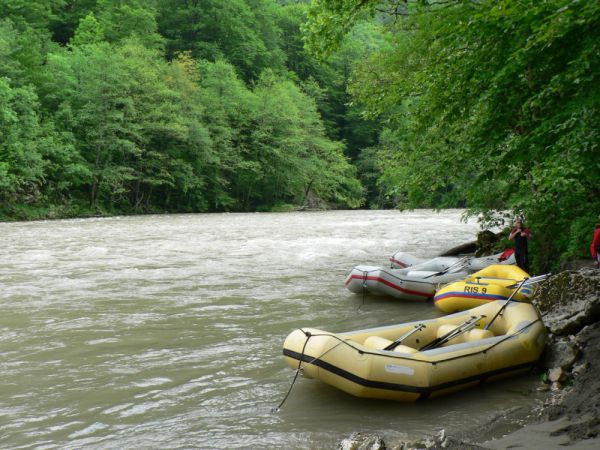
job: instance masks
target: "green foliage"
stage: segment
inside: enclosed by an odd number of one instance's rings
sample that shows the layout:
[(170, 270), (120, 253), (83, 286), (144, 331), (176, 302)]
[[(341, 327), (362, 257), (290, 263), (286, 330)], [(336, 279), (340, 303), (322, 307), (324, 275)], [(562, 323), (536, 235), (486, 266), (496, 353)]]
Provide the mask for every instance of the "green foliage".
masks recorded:
[(191, 51), (194, 58), (215, 61), (224, 58), (235, 66), (246, 80), (256, 79), (263, 70), (268, 67), (279, 69), (283, 67), (283, 55), (279, 47), (279, 33), (273, 22), (275, 7), (273, 0), (230, 0), (226, 2), (215, 0), (193, 1), (168, 0), (160, 2), (159, 24), (161, 32), (167, 39), (167, 47), (170, 54), (183, 51)]
[(274, 0), (194, 1), (90, 0), (50, 0), (38, 2), (7, 0), (0, 5), (0, 115), (0, 193), (2, 217), (27, 218), (164, 211), (267, 210), (296, 207), (314, 196), (335, 206), (354, 207), (362, 204), (362, 189), (340, 138), (351, 144), (348, 154), (357, 155), (356, 143), (369, 142), (369, 128), (361, 129), (357, 114), (349, 115), (345, 105), (350, 66), (359, 53), (349, 51), (324, 69), (303, 49), (299, 29), (307, 7), (301, 4), (282, 5)]
[(63, 6), (65, 0), (46, 0), (36, 1), (14, 0), (3, 0), (0, 3), (0, 17), (4, 18), (8, 18), (17, 26), (19, 30), (23, 30), (29, 28), (45, 32), (49, 26), (50, 22), (55, 18), (54, 11), (58, 8)]
[(155, 6), (155, 2), (146, 0), (129, 0), (125, 1), (121, 0), (117, 1), (113, 0), (98, 0), (96, 7), (98, 11), (98, 18), (103, 30), (104, 34), (109, 42), (117, 42), (133, 38), (138, 42), (148, 48), (155, 49), (162, 49), (164, 46), (164, 40), (158, 32), (157, 16), (158, 12)]
[(91, 44), (96, 44), (104, 40), (104, 33), (100, 24), (95, 17), (93, 13), (89, 13), (85, 18), (81, 19), (73, 37), (71, 40), (71, 46), (81, 46)]
[[(599, 34), (600, 6), (599, 2), (488, 0), (479, 2), (463, 1), (413, 1), (398, 3), (390, 0), (378, 6), (379, 10), (388, 10), (395, 3), (402, 8), (392, 21), (387, 21), (389, 45), (370, 55), (359, 67), (350, 90), (363, 107), (365, 115), (385, 121), (387, 130), (380, 137), (378, 158), (382, 173), (380, 183), (401, 207), (441, 207), (467, 205), (473, 215), (505, 209), (524, 213), (535, 234), (532, 244), (535, 265), (540, 271), (555, 267), (562, 257), (586, 254), (588, 242), (581, 237), (600, 209), (598, 142), (598, 124), (600, 120), (599, 68), (600, 61)], [(375, 2), (352, 2), (333, 0), (320, 2), (312, 8), (308, 40), (320, 54), (341, 40), (328, 29), (349, 29), (361, 15), (372, 14)], [(325, 36), (329, 42), (318, 43)]]
[[(72, 152), (68, 137), (56, 132), (52, 123), (43, 121), (40, 117), (38, 99), (31, 86), (12, 88), (7, 79), (0, 79), (0, 181), (0, 199), (6, 209), (13, 209), (20, 204), (32, 204), (37, 202), (50, 200), (54, 201), (62, 199), (66, 193), (76, 182), (78, 171), (77, 157)], [(47, 184), (53, 187), (45, 190)]]
[[(288, 69), (300, 78), (303, 91), (314, 99), (324, 124), (327, 137), (344, 143), (344, 154), (356, 165), (359, 160), (366, 162), (365, 157), (360, 155), (364, 150), (375, 145), (382, 124), (373, 120), (366, 120), (361, 114), (361, 107), (353, 103), (348, 93), (348, 88), (352, 79), (355, 64), (370, 52), (384, 44), (384, 40), (381, 27), (377, 24), (362, 22), (347, 36), (339, 44), (339, 51), (332, 54), (325, 60), (317, 58), (306, 49), (299, 30), (307, 20), (308, 8), (306, 4), (294, 4), (282, 8), (278, 23), (283, 30)], [(375, 201), (381, 207), (381, 196), (375, 178), (361, 166), (357, 174), (362, 184), (369, 190), (369, 201)], [(374, 160), (366, 163), (372, 165)]]
[(340, 46), (344, 38), (350, 31), (357, 21), (373, 16), (376, 8), (380, 2), (376, 0), (329, 0), (321, 1), (317, 0), (312, 2), (308, 13), (307, 20), (301, 29), (305, 35), (308, 49), (319, 58), (323, 58), (329, 55)]

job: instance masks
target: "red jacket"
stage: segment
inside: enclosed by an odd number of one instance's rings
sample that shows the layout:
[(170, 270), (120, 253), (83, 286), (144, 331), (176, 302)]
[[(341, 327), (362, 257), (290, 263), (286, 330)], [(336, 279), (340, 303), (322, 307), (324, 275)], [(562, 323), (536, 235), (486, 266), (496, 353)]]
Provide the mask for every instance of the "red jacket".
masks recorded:
[(597, 254), (597, 249), (600, 245), (600, 226), (596, 228), (594, 232), (594, 236), (592, 242), (590, 246), (590, 251), (593, 258), (593, 259), (597, 259), (598, 253)]

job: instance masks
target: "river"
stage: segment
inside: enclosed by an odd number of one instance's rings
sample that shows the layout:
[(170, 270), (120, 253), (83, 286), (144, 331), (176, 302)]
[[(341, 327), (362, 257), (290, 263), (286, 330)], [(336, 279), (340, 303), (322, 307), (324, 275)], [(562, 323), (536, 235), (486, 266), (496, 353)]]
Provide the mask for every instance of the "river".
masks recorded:
[(258, 448), (329, 449), (354, 431), (379, 434), (390, 442), (444, 429), (459, 431), (486, 421), (500, 410), (530, 404), (533, 374), (430, 401), (413, 404), (358, 399), (313, 380), (298, 378), (280, 412), (273, 412), (291, 386), (293, 371), (283, 361), (282, 344), (286, 334), (303, 325), (335, 332), (438, 316), (431, 303), (418, 304), (349, 293), (342, 284), (346, 272), (356, 264), (388, 265), (388, 257), (399, 249), (425, 258), (472, 239), (478, 230), (476, 222), (461, 222), (461, 211), (364, 211), (285, 213), (165, 215), (9, 223), (0, 223), (0, 449), (121, 449)]

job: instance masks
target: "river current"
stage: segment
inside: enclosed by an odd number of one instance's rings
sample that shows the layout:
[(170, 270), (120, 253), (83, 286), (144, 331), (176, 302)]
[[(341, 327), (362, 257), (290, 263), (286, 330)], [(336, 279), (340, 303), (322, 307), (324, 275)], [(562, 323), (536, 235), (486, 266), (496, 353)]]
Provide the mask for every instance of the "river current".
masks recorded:
[(389, 443), (435, 433), (442, 429), (460, 431), (488, 420), (500, 411), (529, 404), (533, 375), (491, 384), (435, 400), (413, 404), (357, 399), (314, 380), (298, 378), (281, 410), (273, 412), (289, 389), (295, 372), (283, 362), (282, 343), (289, 332), (304, 325), (337, 332), (439, 316), (431, 303), (415, 303), (350, 293), (343, 286), (344, 275), (356, 264), (389, 265), (388, 259), (397, 249), (426, 258), (473, 239), (478, 230), (477, 223), (461, 221), (462, 211), (343, 211), (287, 213), (165, 215), (0, 224), (0, 449), (172, 449), (251, 448), (330, 449), (353, 432), (378, 433)]

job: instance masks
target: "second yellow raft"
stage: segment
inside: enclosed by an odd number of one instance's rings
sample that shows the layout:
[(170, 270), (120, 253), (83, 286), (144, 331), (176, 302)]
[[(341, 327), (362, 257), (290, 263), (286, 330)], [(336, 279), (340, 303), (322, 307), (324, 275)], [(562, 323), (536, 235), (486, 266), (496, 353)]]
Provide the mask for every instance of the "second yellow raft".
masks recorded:
[[(516, 265), (491, 265), (471, 275), (462, 280), (451, 283), (438, 290), (434, 297), (435, 306), (443, 312), (448, 313), (465, 310), (497, 300), (505, 300), (509, 298), (521, 281), (531, 276)], [(534, 293), (534, 286), (521, 286), (513, 296), (511, 300), (522, 302), (528, 302)]]

